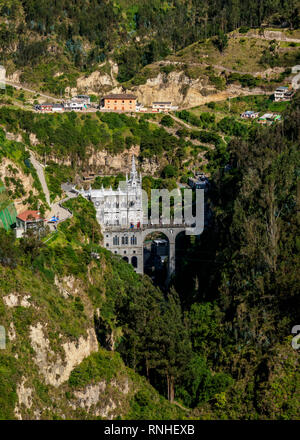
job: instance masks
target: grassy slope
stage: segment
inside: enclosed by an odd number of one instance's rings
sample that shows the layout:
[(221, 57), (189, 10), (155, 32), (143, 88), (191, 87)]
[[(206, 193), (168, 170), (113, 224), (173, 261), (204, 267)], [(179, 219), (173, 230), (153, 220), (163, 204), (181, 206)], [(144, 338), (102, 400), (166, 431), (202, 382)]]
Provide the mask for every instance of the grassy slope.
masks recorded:
[[(177, 61), (185, 63), (203, 63), (211, 65), (219, 65), (231, 69), (239, 71), (253, 73), (260, 72), (266, 69), (259, 61), (264, 50), (269, 48), (270, 41), (246, 37), (242, 34), (237, 34), (236, 38), (229, 34), (228, 46), (222, 54), (218, 50), (213, 44), (211, 39), (204, 41), (200, 41), (191, 45), (180, 51), (174, 56), (168, 57), (172, 61)], [(299, 55), (299, 46), (294, 47), (287, 43), (282, 42), (279, 47), (280, 65), (285, 66), (295, 65), (296, 61), (296, 56)]]

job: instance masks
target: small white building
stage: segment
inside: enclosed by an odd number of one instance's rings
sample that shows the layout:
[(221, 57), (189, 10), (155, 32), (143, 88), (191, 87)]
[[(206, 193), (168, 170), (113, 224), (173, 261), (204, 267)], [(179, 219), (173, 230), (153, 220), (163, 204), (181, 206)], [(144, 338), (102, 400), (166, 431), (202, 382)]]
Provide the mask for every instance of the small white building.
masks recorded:
[(77, 100), (73, 99), (73, 100), (65, 102), (64, 105), (64, 109), (68, 111), (80, 111), (85, 109), (86, 107), (87, 109), (87, 104), (84, 104), (86, 103), (80, 100)]
[(258, 117), (259, 115), (259, 113), (258, 112), (250, 111), (245, 111), (245, 112), (241, 114), (241, 118), (246, 119), (254, 119)]
[(90, 105), (91, 99), (90, 101), (90, 96), (86, 95), (77, 95), (75, 98), (75, 100), (83, 102), (85, 104)]
[(53, 104), (52, 107), (52, 112), (63, 112), (64, 110), (64, 106), (60, 104)]
[(300, 65), (296, 65), (292, 67), (292, 74), (296, 74), (300, 72)]
[(291, 99), (292, 97), (292, 92), (290, 92), (288, 87), (281, 86), (277, 88), (274, 93), (275, 100), (276, 102), (283, 101), (287, 101)]
[(136, 105), (136, 112), (146, 112), (149, 110), (141, 103), (137, 102)]
[(277, 88), (274, 93), (275, 101), (278, 101), (283, 100), (284, 97), (286, 92), (288, 91), (288, 87), (285, 87), (281, 86)]
[(158, 111), (168, 111), (172, 109), (172, 102), (168, 101), (170, 102), (153, 102), (152, 105), (152, 109)]

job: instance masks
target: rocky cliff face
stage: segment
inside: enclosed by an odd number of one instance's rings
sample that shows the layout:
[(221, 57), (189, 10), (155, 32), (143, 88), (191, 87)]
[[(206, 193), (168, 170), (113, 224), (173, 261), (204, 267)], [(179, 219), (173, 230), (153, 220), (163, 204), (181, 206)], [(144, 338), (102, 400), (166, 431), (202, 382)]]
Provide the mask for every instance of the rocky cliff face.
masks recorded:
[[(88, 158), (87, 162), (80, 164), (85, 171), (92, 171), (102, 175), (115, 175), (122, 172), (125, 175), (131, 167), (131, 162), (133, 153), (138, 158), (140, 151), (140, 147), (137, 145), (119, 154), (112, 155), (105, 150), (101, 151), (95, 151), (93, 150), (88, 153)], [(140, 164), (141, 172), (146, 174), (155, 175), (162, 167), (162, 163), (155, 158), (144, 158)], [(50, 155), (48, 158), (48, 162), (52, 161), (56, 163), (65, 165), (72, 166), (72, 161), (68, 158), (61, 159)]]
[(64, 268), (65, 274), (47, 271), (47, 276), (41, 272), (33, 273), (29, 267), (6, 268), (0, 265), (0, 301), (1, 323), (6, 333), (5, 348), (0, 351), (0, 368), (3, 373), (0, 380), (0, 418), (25, 420), (30, 419), (97, 419), (132, 418), (133, 402), (138, 391), (144, 393), (150, 402), (150, 409), (165, 407), (170, 417), (178, 417), (178, 412), (155, 391), (146, 380), (125, 366), (120, 356), (113, 348), (106, 350), (99, 344), (93, 315), (101, 316), (104, 311), (93, 303), (88, 291), (93, 286), (93, 294), (97, 292), (94, 300), (98, 301), (104, 291), (107, 297), (111, 293), (104, 282), (113, 277), (110, 263), (106, 256), (101, 254), (101, 262), (92, 262), (86, 270), (78, 277)]
[[(179, 70), (168, 74), (162, 73), (158, 73), (155, 77), (147, 79), (146, 84), (130, 88), (131, 91), (137, 95), (138, 101), (142, 103), (146, 106), (151, 106), (153, 101), (170, 101), (175, 105), (186, 107), (190, 107), (200, 105), (212, 100), (218, 99), (218, 93), (214, 86), (210, 85), (206, 77), (192, 79), (186, 76), (184, 72)], [(119, 93), (126, 91), (116, 80), (117, 66), (111, 62), (110, 65), (110, 73), (104, 73), (100, 71), (96, 71), (86, 77), (81, 77), (77, 80), (77, 84), (76, 88), (68, 89), (67, 92), (73, 96), (79, 93), (88, 93), (101, 95), (108, 92)]]
[(149, 78), (146, 83), (146, 84), (133, 88), (140, 102), (147, 106), (151, 106), (153, 101), (171, 101), (173, 105), (176, 105), (182, 107), (190, 107), (203, 104), (209, 100), (213, 100), (212, 98), (217, 92), (215, 87), (209, 85), (207, 79), (200, 78), (196, 79), (192, 79), (187, 76), (181, 71), (175, 71), (168, 75), (160, 73), (154, 78)]
[[(103, 94), (108, 92), (115, 93), (125, 93), (130, 91), (136, 95), (138, 100), (146, 107), (150, 107), (154, 101), (171, 101), (173, 105), (182, 108), (188, 108), (206, 104), (207, 102), (218, 101), (243, 94), (246, 95), (256, 93), (261, 94), (262, 90), (250, 90), (237, 85), (232, 85), (223, 91), (218, 91), (214, 85), (210, 84), (208, 78), (204, 75), (193, 79), (186, 75), (183, 70), (177, 70), (167, 74), (163, 73), (159, 73), (155, 76), (147, 79), (146, 83), (138, 86), (132, 86), (128, 90), (116, 81), (113, 66), (110, 73), (93, 72), (89, 77), (83, 77), (78, 79), (76, 88), (70, 90), (71, 95), (75, 95), (80, 92), (87, 93), (98, 94), (100, 98)], [(268, 75), (280, 73), (283, 69), (271, 70), (265, 74)], [(261, 72), (260, 77), (265, 75)]]
[(5, 183), (7, 190), (15, 191), (18, 186), (23, 191), (22, 195), (18, 198), (14, 200), (14, 203), (18, 214), (23, 211), (29, 207), (28, 203), (26, 201), (30, 194), (30, 191), (32, 191), (33, 195), (38, 196), (38, 191), (34, 187), (34, 180), (30, 174), (25, 174), (22, 169), (9, 159), (3, 158), (0, 162), (0, 177)]

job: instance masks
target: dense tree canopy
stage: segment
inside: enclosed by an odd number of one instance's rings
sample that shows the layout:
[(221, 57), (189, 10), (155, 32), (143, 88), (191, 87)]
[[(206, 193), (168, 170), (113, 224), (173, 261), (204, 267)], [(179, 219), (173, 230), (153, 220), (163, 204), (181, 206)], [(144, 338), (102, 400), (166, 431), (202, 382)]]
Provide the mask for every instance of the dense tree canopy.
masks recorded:
[(5, 20), (0, 25), (0, 45), (3, 50), (0, 57), (4, 62), (13, 52), (13, 60), (18, 67), (35, 64), (41, 59), (47, 59), (53, 50), (54, 56), (60, 55), (62, 61), (66, 53), (69, 59), (77, 68), (85, 70), (92, 64), (101, 62), (113, 54), (119, 65), (119, 74), (118, 79), (122, 82), (129, 80), (144, 66), (201, 39), (216, 36), (214, 40), (218, 48), (223, 51), (227, 43), (226, 33), (238, 28), (259, 27), (264, 22), (277, 25), (284, 24), (292, 28), (299, 26), (299, 2), (294, 0), (174, 0), (167, 2), (161, 0), (123, 1), (101, 0), (63, 0), (50, 2), (46, 0), (3, 0), (0, 6), (0, 12)]

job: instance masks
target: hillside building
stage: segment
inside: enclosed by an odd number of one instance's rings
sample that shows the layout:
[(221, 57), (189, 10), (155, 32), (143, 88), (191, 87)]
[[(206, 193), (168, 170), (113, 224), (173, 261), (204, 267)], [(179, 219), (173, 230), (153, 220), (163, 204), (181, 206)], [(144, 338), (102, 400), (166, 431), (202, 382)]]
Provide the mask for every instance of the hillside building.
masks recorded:
[(288, 101), (291, 100), (294, 94), (294, 92), (287, 87), (285, 87), (281, 86), (276, 89), (274, 93), (274, 97), (276, 102), (284, 101)]
[(172, 102), (168, 101), (169, 102), (153, 102), (152, 105), (152, 110), (155, 111), (170, 111), (172, 108)]
[(101, 188), (78, 191), (81, 195), (93, 202), (96, 210), (96, 217), (103, 231), (104, 243), (104, 247), (114, 253), (122, 256), (124, 260), (131, 263), (139, 273), (143, 273), (143, 238), (140, 232), (143, 218), (142, 199), (142, 176), (136, 171), (135, 159), (133, 155), (130, 176), (126, 175), (126, 181), (120, 182), (117, 190)]
[[(87, 105), (90, 105), (91, 101), (90, 96), (88, 95), (76, 95), (74, 99), (78, 101), (80, 101)], [(73, 101), (73, 98), (72, 99)]]
[(68, 101), (64, 103), (64, 109), (67, 111), (79, 111), (83, 110), (87, 108), (87, 105), (83, 100), (73, 99), (70, 101)]
[(133, 111), (135, 112), (136, 110), (137, 97), (132, 94), (109, 94), (105, 96), (101, 99), (100, 107), (105, 110), (112, 111), (128, 112)]
[(251, 111), (248, 110), (241, 114), (241, 118), (246, 119), (254, 119), (258, 118), (259, 114), (259, 112)]
[(126, 228), (135, 228), (140, 226), (142, 222), (143, 211), (142, 210), (142, 177), (136, 170), (135, 159), (133, 155), (132, 160), (132, 167), (129, 178), (126, 174), (126, 182), (120, 182), (117, 190), (103, 188), (99, 189), (91, 189), (81, 192), (84, 197), (88, 198), (93, 202), (97, 212), (97, 220), (103, 228), (107, 228), (115, 226)]
[(40, 212), (35, 210), (27, 210), (17, 215), (16, 220), (16, 234), (17, 238), (19, 238), (23, 236), (29, 229), (38, 230), (44, 228), (44, 223), (45, 221), (40, 214)]

